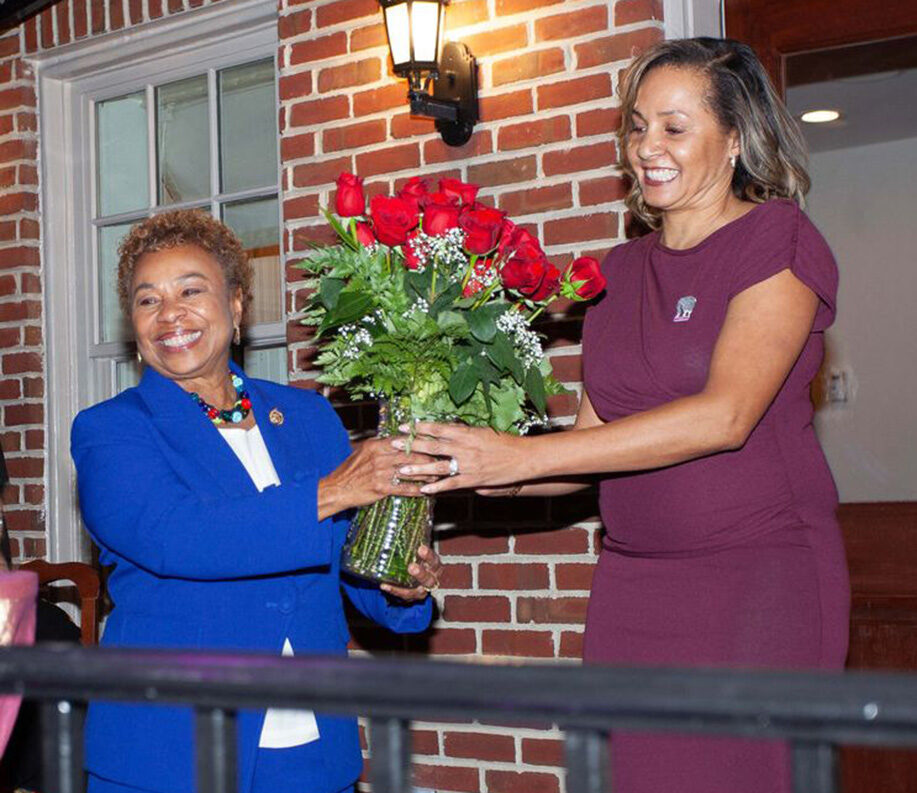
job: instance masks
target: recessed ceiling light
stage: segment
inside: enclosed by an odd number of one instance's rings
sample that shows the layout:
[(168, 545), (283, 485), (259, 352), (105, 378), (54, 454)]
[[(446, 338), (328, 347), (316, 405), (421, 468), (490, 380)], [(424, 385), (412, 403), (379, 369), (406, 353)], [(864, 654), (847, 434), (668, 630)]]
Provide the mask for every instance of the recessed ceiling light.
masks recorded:
[(825, 109), (806, 111), (800, 117), (803, 122), (815, 124), (820, 123), (825, 123), (837, 120), (841, 116), (837, 110)]

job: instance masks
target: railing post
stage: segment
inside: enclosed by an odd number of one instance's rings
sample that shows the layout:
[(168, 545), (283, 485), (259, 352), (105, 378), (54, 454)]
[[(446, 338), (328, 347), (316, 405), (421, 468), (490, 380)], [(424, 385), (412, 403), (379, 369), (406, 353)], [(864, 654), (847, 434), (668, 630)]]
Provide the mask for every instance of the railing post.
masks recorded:
[(793, 793), (837, 793), (836, 751), (830, 743), (801, 741), (796, 741), (792, 743)]
[(371, 754), (370, 779), (374, 793), (411, 793), (411, 750), (409, 724), (405, 720), (396, 718), (374, 718), (369, 721), (369, 734)]
[(82, 752), (83, 744), (83, 726), (84, 706), (80, 705), (76, 706), (68, 700), (56, 700), (43, 703), (41, 707), (43, 736), (44, 778), (48, 793), (81, 793), (85, 790)]
[(608, 779), (608, 734), (594, 730), (566, 730), (565, 737), (566, 787), (567, 793), (612, 793), (612, 788)]
[(195, 712), (197, 789), (198, 793), (237, 793), (237, 770), (236, 716), (235, 712), (219, 708), (197, 708)]

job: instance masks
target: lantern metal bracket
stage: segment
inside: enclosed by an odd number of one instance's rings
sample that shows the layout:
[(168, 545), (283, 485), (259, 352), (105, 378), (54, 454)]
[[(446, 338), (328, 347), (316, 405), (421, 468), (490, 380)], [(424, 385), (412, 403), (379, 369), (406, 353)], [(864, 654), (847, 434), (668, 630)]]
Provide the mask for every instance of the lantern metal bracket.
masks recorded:
[(461, 146), (470, 139), (474, 125), (478, 121), (477, 76), (475, 59), (466, 45), (456, 42), (448, 42), (443, 47), (437, 73), (431, 74), (426, 82), (425, 88), (432, 84), (432, 95), (427, 91), (412, 87), (409, 93), (411, 113), (435, 119), (435, 125), (447, 145)]

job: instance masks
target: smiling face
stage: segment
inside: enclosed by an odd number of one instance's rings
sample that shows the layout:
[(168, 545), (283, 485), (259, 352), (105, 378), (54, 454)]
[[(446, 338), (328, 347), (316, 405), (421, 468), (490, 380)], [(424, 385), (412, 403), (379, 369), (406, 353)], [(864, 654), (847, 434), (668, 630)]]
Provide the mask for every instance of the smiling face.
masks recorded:
[(242, 315), (241, 291), (229, 294), (221, 267), (214, 257), (195, 245), (183, 245), (143, 255), (136, 264), (131, 281), (131, 319), (139, 351), (146, 363), (162, 375), (177, 382), (185, 390), (199, 392), (206, 400), (209, 393), (218, 393), (226, 384), (230, 345), (234, 330)]
[(724, 131), (704, 100), (709, 81), (700, 71), (666, 66), (653, 69), (643, 77), (638, 90), (627, 143), (627, 155), (636, 175), (646, 204), (664, 212), (705, 208), (730, 196), (733, 170), (729, 160), (732, 155), (739, 155), (738, 135), (734, 130)]

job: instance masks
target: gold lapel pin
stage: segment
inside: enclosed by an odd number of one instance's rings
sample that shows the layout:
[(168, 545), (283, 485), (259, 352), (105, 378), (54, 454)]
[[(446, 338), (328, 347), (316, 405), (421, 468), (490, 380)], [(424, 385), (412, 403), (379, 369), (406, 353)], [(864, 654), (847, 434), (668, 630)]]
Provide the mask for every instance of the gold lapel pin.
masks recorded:
[(284, 415), (278, 408), (273, 408), (269, 413), (269, 421), (273, 424), (279, 426), (284, 423)]

